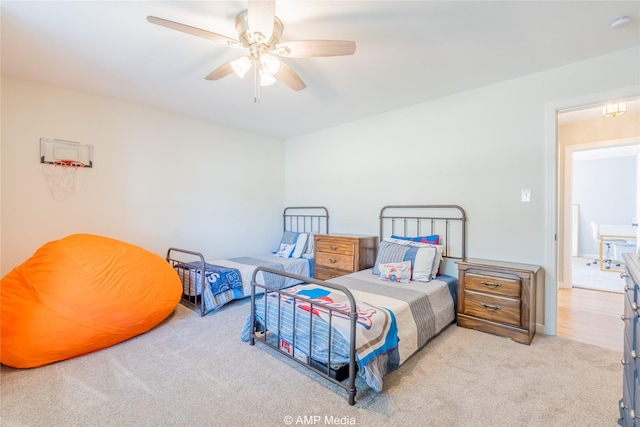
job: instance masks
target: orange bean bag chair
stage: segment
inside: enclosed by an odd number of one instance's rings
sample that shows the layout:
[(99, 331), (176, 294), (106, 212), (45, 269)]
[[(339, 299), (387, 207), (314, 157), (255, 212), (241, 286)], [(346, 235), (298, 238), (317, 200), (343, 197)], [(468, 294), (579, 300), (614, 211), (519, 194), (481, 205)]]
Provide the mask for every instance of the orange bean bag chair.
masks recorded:
[(0, 283), (0, 363), (17, 368), (35, 367), (89, 353), (118, 343), (150, 330), (169, 316), (181, 300), (182, 286), (178, 275), (162, 257), (136, 246), (112, 239), (93, 235), (76, 234), (46, 244), (37, 250), (33, 256), (7, 274)]

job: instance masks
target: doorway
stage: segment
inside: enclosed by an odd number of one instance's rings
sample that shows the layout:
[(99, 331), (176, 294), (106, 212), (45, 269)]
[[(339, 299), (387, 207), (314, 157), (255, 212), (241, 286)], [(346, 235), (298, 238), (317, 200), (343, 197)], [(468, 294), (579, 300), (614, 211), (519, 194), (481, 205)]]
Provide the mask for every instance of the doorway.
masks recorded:
[[(624, 230), (624, 236), (635, 236), (637, 229), (631, 225), (637, 222), (638, 186), (638, 167), (640, 151), (640, 141), (636, 138), (627, 138), (621, 140), (603, 141), (590, 144), (565, 144), (560, 140), (560, 146), (565, 145), (565, 194), (570, 200), (572, 212), (569, 217), (571, 230), (571, 253), (564, 252), (564, 265), (567, 272), (561, 286), (569, 288), (574, 287), (611, 292), (623, 293), (624, 281), (619, 274), (625, 268), (620, 263), (622, 253), (635, 251), (635, 247), (620, 239), (614, 243), (600, 246), (600, 228), (612, 230), (610, 225), (616, 225), (615, 229)], [(608, 264), (605, 260), (612, 260)]]
[[(554, 248), (555, 286), (546, 289), (545, 298), (549, 304), (545, 304), (545, 333), (563, 335), (567, 330), (566, 319), (559, 319), (571, 309), (570, 302), (577, 299), (568, 294), (575, 283), (572, 263), (578, 255), (596, 259), (597, 246), (590, 231), (589, 217), (595, 216), (593, 206), (590, 210), (585, 202), (585, 212), (581, 213), (579, 204), (574, 203), (574, 169), (584, 168), (587, 162), (576, 167), (575, 160), (591, 162), (590, 167), (598, 163), (592, 163), (597, 157), (616, 156), (615, 151), (621, 148), (634, 151), (627, 160), (627, 166), (631, 161), (634, 176), (630, 182), (626, 178), (621, 182), (604, 180), (602, 184), (618, 191), (626, 185), (631, 193), (632, 204), (631, 211), (624, 219), (609, 218), (597, 219), (598, 223), (614, 223), (621, 222), (630, 224), (637, 211), (638, 166), (637, 153), (640, 137), (637, 126), (637, 109), (638, 99), (637, 95), (633, 98), (625, 98), (632, 107), (629, 112), (636, 115), (630, 122), (608, 120), (602, 117), (602, 103), (595, 105), (591, 102), (578, 107), (574, 105), (566, 109), (556, 108), (557, 135), (554, 135), (557, 160), (555, 164), (557, 181), (555, 205), (557, 210), (557, 244)], [(578, 335), (585, 336), (585, 329), (597, 340), (597, 335), (606, 336), (608, 332), (596, 331), (588, 324), (593, 318), (600, 317), (598, 324), (603, 324), (602, 317), (610, 316), (613, 329), (618, 327), (622, 304), (605, 304), (605, 295), (600, 292), (587, 290), (587, 294), (580, 292), (581, 297), (594, 301), (592, 312), (586, 312), (584, 300), (569, 317), (575, 319), (584, 319)], [(596, 203), (603, 190), (594, 187), (592, 192)], [(626, 132), (620, 130), (633, 122), (633, 127)], [(600, 309), (606, 306), (612, 307), (612, 314)], [(607, 272), (603, 274), (615, 279), (616, 273)], [(599, 267), (592, 272), (601, 273)], [(585, 197), (589, 197), (588, 190)]]

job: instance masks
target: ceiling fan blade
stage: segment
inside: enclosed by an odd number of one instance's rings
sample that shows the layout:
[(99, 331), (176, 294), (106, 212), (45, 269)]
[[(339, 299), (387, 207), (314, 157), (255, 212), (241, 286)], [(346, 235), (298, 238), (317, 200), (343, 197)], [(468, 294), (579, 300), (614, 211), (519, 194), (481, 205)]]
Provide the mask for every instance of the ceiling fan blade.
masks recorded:
[(269, 41), (273, 32), (275, 12), (275, 0), (249, 0), (247, 13), (248, 17), (248, 27), (251, 32), (258, 32), (263, 34), (265, 43)]
[(239, 42), (235, 40), (225, 36), (198, 28), (153, 16), (148, 16), (147, 18), (148, 22), (199, 37), (218, 42), (223, 42), (233, 46), (241, 46)]
[(210, 80), (218, 80), (230, 74), (234, 71), (231, 65), (231, 61), (228, 61), (210, 73), (205, 77), (205, 79)]
[(295, 91), (303, 90), (306, 86), (306, 85), (294, 70), (285, 63), (280, 60), (280, 66), (278, 71), (273, 76), (288, 86)]
[(295, 58), (322, 57), (348, 55), (354, 54), (356, 49), (356, 45), (354, 41), (336, 40), (307, 40), (303, 41), (291, 41), (278, 44), (277, 49), (278, 54), (285, 57)]

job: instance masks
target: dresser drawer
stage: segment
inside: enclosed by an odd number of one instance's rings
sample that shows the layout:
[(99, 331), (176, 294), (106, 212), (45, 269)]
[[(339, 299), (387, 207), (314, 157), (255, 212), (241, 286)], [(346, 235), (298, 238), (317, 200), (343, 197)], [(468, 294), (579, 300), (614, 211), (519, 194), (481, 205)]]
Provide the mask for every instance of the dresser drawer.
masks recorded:
[(623, 382), (626, 384), (634, 384), (634, 379), (636, 371), (636, 363), (637, 353), (633, 349), (631, 344), (625, 337), (623, 347), (623, 353), (621, 362), (623, 366)]
[(492, 321), (515, 326), (520, 326), (521, 322), (521, 303), (519, 299), (508, 298), (470, 291), (466, 291), (463, 312), (464, 314)]
[(635, 309), (636, 303), (632, 303), (630, 300), (631, 296), (627, 293), (625, 296), (624, 314), (622, 317), (625, 323), (624, 328), (624, 332), (625, 338), (631, 345), (631, 349), (636, 350), (638, 345), (638, 316)]
[(464, 285), (466, 290), (484, 292), (509, 297), (519, 298), (521, 295), (521, 281), (517, 279), (498, 277), (491, 275), (485, 275), (473, 273), (467, 273), (465, 276), (465, 281)]
[(316, 246), (316, 252), (332, 254), (338, 254), (345, 255), (351, 257), (354, 255), (354, 243), (351, 241), (343, 241), (335, 238), (331, 239), (324, 239), (320, 238), (315, 242)]
[(624, 275), (625, 277), (625, 292), (631, 300), (633, 302), (638, 302), (638, 285), (634, 281), (630, 274), (628, 269), (625, 269)]
[(354, 261), (353, 256), (337, 253), (332, 253), (320, 251), (315, 253), (315, 261), (318, 268), (323, 267), (328, 267), (333, 269), (344, 270), (348, 272), (354, 272)]

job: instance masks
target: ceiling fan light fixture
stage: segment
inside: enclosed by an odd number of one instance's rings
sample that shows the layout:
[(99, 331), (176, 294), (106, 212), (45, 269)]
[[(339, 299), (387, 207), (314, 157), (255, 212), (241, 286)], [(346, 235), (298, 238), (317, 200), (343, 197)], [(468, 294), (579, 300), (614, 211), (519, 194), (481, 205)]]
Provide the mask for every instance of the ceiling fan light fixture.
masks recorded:
[(613, 104), (608, 104), (603, 107), (603, 117), (615, 117), (619, 115), (625, 114), (627, 112), (626, 103), (611, 103)]
[(230, 61), (231, 66), (234, 72), (242, 79), (246, 74), (252, 65), (251, 58), (244, 56)]
[(276, 74), (279, 70), (280, 66), (280, 62), (277, 58), (272, 55), (268, 54), (260, 55), (260, 60), (262, 68), (265, 72), (272, 75)]
[(263, 70), (260, 70), (260, 86), (268, 86), (273, 85), (276, 81), (275, 77), (271, 74), (270, 73)]
[(236, 15), (235, 24), (238, 40), (217, 33), (155, 16), (147, 16), (147, 22), (205, 39), (223, 43), (228, 46), (245, 50), (245, 56), (227, 61), (215, 69), (204, 78), (208, 80), (218, 80), (234, 72), (242, 79), (253, 67), (254, 101), (260, 104), (260, 87), (274, 84), (277, 80), (297, 92), (307, 87), (296, 71), (280, 58), (307, 58), (351, 55), (355, 54), (355, 42), (346, 40), (294, 40), (281, 44), (280, 42), (284, 27), (283, 23), (275, 14), (275, 0), (249, 0), (247, 9)]

